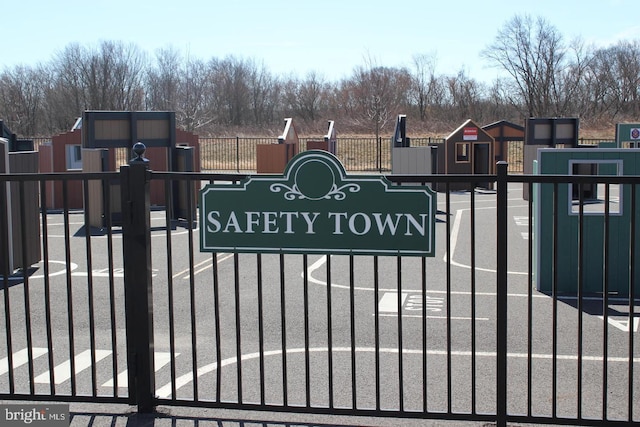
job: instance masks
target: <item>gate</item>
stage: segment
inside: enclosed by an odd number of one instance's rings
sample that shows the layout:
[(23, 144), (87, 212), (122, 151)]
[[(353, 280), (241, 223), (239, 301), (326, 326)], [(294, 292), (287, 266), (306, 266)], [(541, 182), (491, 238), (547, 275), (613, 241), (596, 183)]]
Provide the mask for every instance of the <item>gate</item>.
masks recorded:
[[(244, 175), (152, 172), (144, 162), (133, 162), (118, 173), (0, 175), (0, 216), (7, 182), (38, 182), (41, 206), (46, 206), (45, 183), (59, 179), (65, 189), (71, 180), (82, 181), (85, 201), (91, 198), (87, 182), (120, 179), (123, 190), (123, 228), (108, 223), (102, 230), (88, 227), (89, 210), (41, 212), (43, 262), (1, 279), (0, 362), (0, 399), (106, 402), (135, 404), (144, 413), (159, 405), (170, 405), (322, 414), (495, 422), (519, 422), (591, 425), (627, 425), (640, 419), (639, 388), (636, 293), (637, 177), (607, 176), (508, 176), (505, 163), (498, 164), (498, 175), (450, 176), (388, 176), (395, 184), (440, 183), (445, 189), (438, 194), (435, 258), (418, 257), (303, 254), (199, 253), (197, 223), (172, 219), (169, 210), (149, 206), (148, 188), (153, 180), (163, 184), (167, 201), (176, 182), (199, 188), (203, 183), (240, 182)], [(631, 190), (625, 204), (631, 211), (629, 295), (610, 295), (605, 281), (602, 294), (586, 294), (577, 276), (575, 294), (563, 294), (556, 279), (547, 293), (536, 292), (535, 203), (522, 200), (522, 187), (532, 193), (543, 184), (553, 192), (554, 213), (566, 208), (559, 194), (570, 184), (580, 187), (596, 183), (606, 186), (621, 185)], [(496, 190), (448, 191), (452, 183), (476, 183), (494, 181)], [(603, 227), (605, 260), (615, 258), (607, 228), (607, 211)], [(556, 237), (553, 260), (562, 262)], [(608, 207), (612, 197), (607, 189), (603, 204)]]

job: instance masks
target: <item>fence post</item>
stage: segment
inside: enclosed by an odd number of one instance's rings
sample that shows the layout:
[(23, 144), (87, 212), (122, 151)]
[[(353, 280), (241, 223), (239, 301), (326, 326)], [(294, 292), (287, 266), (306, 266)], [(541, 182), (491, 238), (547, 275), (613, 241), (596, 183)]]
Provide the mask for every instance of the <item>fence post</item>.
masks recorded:
[(378, 137), (376, 143), (377, 141), (377, 157), (378, 169), (381, 174), (382, 172), (382, 138)]
[(151, 272), (150, 202), (149, 181), (149, 167), (148, 160), (142, 157), (146, 147), (139, 142), (134, 145), (133, 150), (137, 157), (131, 160), (128, 165), (121, 166), (121, 188), (124, 274), (127, 354), (129, 398), (131, 404), (137, 404), (139, 413), (148, 413), (154, 411), (155, 401), (153, 318), (153, 306)]
[(497, 289), (496, 310), (497, 314), (496, 349), (496, 383), (496, 427), (507, 427), (507, 336), (508, 305), (507, 296), (507, 242), (508, 206), (507, 179), (508, 163), (500, 160), (497, 164), (497, 241), (496, 245), (497, 249)]

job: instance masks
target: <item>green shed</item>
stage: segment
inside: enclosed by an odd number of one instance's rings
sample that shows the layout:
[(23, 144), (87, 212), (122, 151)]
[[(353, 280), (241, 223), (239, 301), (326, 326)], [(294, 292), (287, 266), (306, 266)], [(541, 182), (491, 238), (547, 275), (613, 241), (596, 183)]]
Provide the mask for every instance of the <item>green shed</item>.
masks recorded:
[[(554, 280), (558, 279), (556, 289), (559, 294), (577, 295), (579, 287), (578, 282), (582, 276), (583, 293), (588, 294), (603, 294), (606, 276), (609, 294), (628, 296), (630, 288), (631, 240), (632, 209), (630, 184), (609, 184), (609, 194), (607, 207), (605, 183), (582, 184), (582, 199), (576, 184), (558, 183), (557, 230), (554, 223), (554, 183), (536, 184), (534, 191), (535, 215), (534, 222), (537, 265), (536, 282), (537, 289), (542, 292), (552, 292)], [(544, 175), (640, 176), (640, 149), (562, 149), (544, 148), (537, 151), (537, 173)], [(640, 292), (640, 240), (637, 232), (635, 238), (635, 292)], [(579, 233), (581, 210), (583, 220), (582, 237)], [(636, 200), (640, 201), (640, 186), (636, 186)], [(635, 215), (640, 215), (640, 209), (636, 208)], [(608, 212), (608, 221), (604, 220)]]

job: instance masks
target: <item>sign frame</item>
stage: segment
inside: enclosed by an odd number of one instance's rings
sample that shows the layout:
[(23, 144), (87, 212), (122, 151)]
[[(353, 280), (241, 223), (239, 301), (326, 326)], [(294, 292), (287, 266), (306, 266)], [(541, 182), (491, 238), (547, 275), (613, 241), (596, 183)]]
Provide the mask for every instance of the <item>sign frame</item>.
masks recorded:
[(343, 165), (332, 153), (319, 150), (308, 150), (297, 155), (288, 164), (283, 175), (251, 175), (236, 184), (208, 184), (199, 191), (200, 229), (200, 252), (329, 254), (409, 256), (435, 256), (435, 219), (437, 195), (428, 185), (396, 185), (382, 175), (347, 175)]

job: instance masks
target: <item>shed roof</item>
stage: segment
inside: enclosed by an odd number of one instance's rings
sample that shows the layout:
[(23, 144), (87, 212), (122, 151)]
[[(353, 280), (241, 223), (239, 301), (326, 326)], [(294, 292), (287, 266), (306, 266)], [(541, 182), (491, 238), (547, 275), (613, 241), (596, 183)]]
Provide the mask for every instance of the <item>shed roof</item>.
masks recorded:
[(499, 140), (502, 139), (506, 140), (519, 141), (524, 141), (525, 131), (524, 127), (511, 122), (505, 120), (501, 120), (484, 126), (481, 128), (490, 134), (490, 135)]
[(483, 134), (487, 138), (479, 138), (479, 140), (493, 140), (493, 136), (488, 133), (482, 128), (476, 124), (473, 120), (467, 119), (465, 122), (447, 136), (446, 139), (447, 140), (454, 138), (458, 134), (462, 132), (464, 128), (472, 126), (478, 128), (479, 133)]

